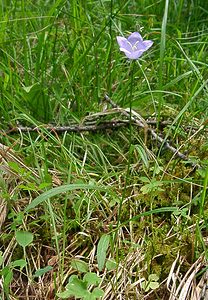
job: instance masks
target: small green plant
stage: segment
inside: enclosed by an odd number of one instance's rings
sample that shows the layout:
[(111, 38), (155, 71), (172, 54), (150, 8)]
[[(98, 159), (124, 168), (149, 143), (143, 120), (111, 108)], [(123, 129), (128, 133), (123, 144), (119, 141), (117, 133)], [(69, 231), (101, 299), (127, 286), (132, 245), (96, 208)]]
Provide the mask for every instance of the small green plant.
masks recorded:
[(79, 273), (84, 274), (81, 278), (76, 275), (71, 275), (69, 278), (68, 283), (66, 286), (66, 290), (60, 293), (57, 293), (57, 296), (62, 299), (65, 299), (74, 296), (75, 298), (87, 300), (94, 300), (98, 299), (103, 296), (104, 292), (98, 287), (96, 287), (100, 284), (101, 280), (102, 279), (98, 277), (96, 273), (92, 272), (89, 272), (88, 264), (85, 262), (81, 260), (77, 259), (73, 259), (71, 262), (71, 267), (79, 272)]
[(142, 289), (146, 292), (150, 291), (148, 290), (153, 290), (158, 288), (159, 286), (159, 282), (158, 284), (159, 277), (155, 274), (151, 274), (148, 276), (148, 280), (144, 279), (144, 280), (141, 284)]
[(176, 217), (181, 217), (186, 219), (190, 219), (190, 218), (188, 214), (189, 209), (186, 207), (184, 208), (183, 208), (174, 212), (173, 215)]
[(160, 187), (164, 184), (160, 181), (158, 181), (154, 178), (151, 180), (150, 180), (146, 177), (140, 177), (141, 181), (146, 184), (141, 187), (141, 190), (143, 194), (148, 194), (156, 192), (162, 191), (164, 190)]
[[(96, 273), (87, 272), (83, 277), (82, 279), (79, 279), (77, 275), (74, 275), (70, 276), (68, 284), (66, 286), (66, 290), (63, 292), (57, 294), (57, 296), (61, 298), (61, 299), (65, 299), (70, 297), (73, 296), (79, 299), (90, 300), (94, 300), (98, 299), (103, 296), (104, 292), (98, 287), (94, 287), (96, 286), (101, 282), (101, 278), (98, 277)], [(94, 288), (90, 291), (93, 286)]]
[(12, 262), (8, 265), (4, 267), (4, 259), (3, 254), (0, 250), (0, 275), (2, 279), (3, 285), (3, 291), (5, 294), (7, 298), (9, 298), (10, 284), (13, 278), (13, 270), (16, 268), (20, 268), (21, 271), (25, 266), (26, 268), (27, 263), (25, 259), (22, 259), (16, 260)]
[(15, 233), (15, 237), (18, 244), (23, 248), (24, 258), (25, 262), (26, 262), (25, 266), (28, 279), (30, 278), (30, 279), (32, 278), (31, 271), (29, 272), (28, 266), (27, 263), (27, 258), (26, 247), (33, 242), (33, 237), (34, 237), (32, 233), (27, 231), (16, 231)]

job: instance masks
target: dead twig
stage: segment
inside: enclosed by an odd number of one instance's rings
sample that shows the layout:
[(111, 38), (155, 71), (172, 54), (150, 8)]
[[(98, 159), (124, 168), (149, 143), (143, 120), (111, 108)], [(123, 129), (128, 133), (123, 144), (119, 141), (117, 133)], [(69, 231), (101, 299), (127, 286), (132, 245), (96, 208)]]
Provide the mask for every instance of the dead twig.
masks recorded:
[[(164, 147), (171, 151), (173, 153), (173, 157), (178, 157), (183, 160), (187, 161), (191, 162), (189, 163), (195, 168), (200, 166), (190, 161), (188, 157), (177, 149), (178, 148), (173, 147), (170, 143), (160, 136), (150, 127), (149, 126), (145, 119), (142, 118), (138, 113), (133, 110), (131, 111), (131, 115), (130, 117), (130, 113), (129, 109), (123, 109), (123, 113), (124, 115), (132, 118), (132, 121), (142, 128), (143, 128), (152, 135), (153, 138), (157, 141)], [(106, 95), (104, 96), (104, 100), (111, 104), (113, 108), (116, 108), (122, 111), (122, 109), (117, 105)]]
[(78, 124), (66, 126), (55, 126), (51, 125), (43, 126), (30, 127), (26, 126), (18, 126), (6, 131), (0, 131), (0, 134), (5, 135), (10, 134), (8, 133), (28, 132), (39, 132), (41, 128), (46, 130), (53, 131), (59, 133), (69, 132), (73, 132), (80, 133), (78, 132), (96, 131), (109, 129), (122, 127), (128, 125), (128, 121), (124, 120), (110, 120), (108, 121), (103, 121), (99, 123), (101, 124), (95, 124), (87, 125), (89, 124), (83, 125), (78, 125)]
[[(49, 131), (55, 134), (56, 133), (73, 132), (77, 133), (86, 132), (94, 132), (102, 130), (113, 129), (123, 127), (129, 125), (131, 120), (131, 125), (140, 127), (140, 128), (144, 129), (145, 133), (149, 133), (163, 148), (166, 148), (173, 153), (172, 159), (176, 157), (189, 162), (194, 168), (200, 166), (190, 161), (190, 160), (186, 155), (180, 152), (180, 148), (176, 148), (170, 144), (167, 140), (157, 133), (151, 126), (157, 125), (157, 121), (149, 119), (150, 120), (145, 120), (140, 114), (133, 110), (125, 109), (119, 106), (107, 95), (105, 95), (103, 101), (104, 101), (110, 104), (112, 108), (104, 111), (89, 115), (84, 118), (80, 124), (76, 123), (73, 120), (69, 126), (54, 126), (51, 124), (47, 125), (33, 126), (31, 127), (19, 125), (18, 126), (5, 131), (0, 131), (0, 134), (7, 135), (11, 133), (38, 132), (42, 129)], [(200, 132), (205, 129), (206, 124), (202, 124), (199, 129), (189, 126), (190, 130), (194, 129), (194, 133), (189, 140)], [(167, 121), (161, 121), (158, 126), (171, 126), (171, 122)], [(106, 117), (111, 117), (115, 115), (119, 115), (121, 117), (108, 120)]]

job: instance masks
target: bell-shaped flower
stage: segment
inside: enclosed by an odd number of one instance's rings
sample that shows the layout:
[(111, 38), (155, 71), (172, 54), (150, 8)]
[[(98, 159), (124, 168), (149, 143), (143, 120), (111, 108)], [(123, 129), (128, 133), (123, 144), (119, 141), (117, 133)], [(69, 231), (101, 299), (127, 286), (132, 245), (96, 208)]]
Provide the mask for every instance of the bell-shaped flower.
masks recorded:
[(137, 32), (133, 32), (128, 38), (120, 37), (122, 36), (117, 36), (117, 41), (120, 47), (120, 51), (123, 51), (128, 58), (133, 60), (137, 59), (146, 51), (153, 45), (153, 41), (149, 40), (143, 40), (142, 36)]

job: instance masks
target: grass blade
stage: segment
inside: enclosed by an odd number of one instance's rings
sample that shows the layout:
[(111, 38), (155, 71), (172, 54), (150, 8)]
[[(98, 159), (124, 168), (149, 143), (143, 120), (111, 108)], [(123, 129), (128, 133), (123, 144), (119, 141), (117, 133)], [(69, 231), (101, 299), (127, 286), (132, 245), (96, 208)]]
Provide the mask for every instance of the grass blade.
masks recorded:
[(85, 190), (91, 189), (98, 190), (106, 190), (102, 187), (99, 187), (95, 185), (85, 184), (67, 184), (69, 185), (64, 185), (57, 187), (51, 189), (47, 191), (40, 195), (36, 198), (25, 208), (25, 212), (27, 212), (32, 209), (34, 208), (43, 202), (52, 197), (60, 194), (66, 192), (76, 190), (80, 190), (78, 189)]

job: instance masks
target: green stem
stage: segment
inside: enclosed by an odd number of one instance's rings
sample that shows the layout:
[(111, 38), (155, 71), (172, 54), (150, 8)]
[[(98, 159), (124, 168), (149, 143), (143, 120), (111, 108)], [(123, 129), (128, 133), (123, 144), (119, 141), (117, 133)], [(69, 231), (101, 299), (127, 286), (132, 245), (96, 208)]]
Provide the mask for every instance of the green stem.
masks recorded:
[(201, 197), (200, 206), (199, 218), (201, 219), (203, 215), (204, 220), (205, 218), (204, 211), (204, 207), (206, 199), (207, 190), (208, 184), (208, 167), (206, 167), (206, 169), (204, 181), (202, 193)]
[(162, 94), (163, 88), (163, 74), (164, 70), (163, 69), (165, 53), (166, 41), (166, 33), (167, 21), (169, 4), (169, 0), (166, 0), (165, 2), (165, 6), (163, 18), (161, 32), (160, 51), (160, 55), (159, 74), (159, 90), (162, 92), (159, 94), (158, 117), (158, 123), (159, 125), (161, 111), (163, 104), (163, 92)]
[(129, 122), (130, 126), (130, 130), (129, 147), (129, 162), (128, 167), (130, 167), (130, 157), (131, 159), (130, 155), (131, 151), (132, 137), (132, 106), (133, 90), (134, 77), (135, 65), (135, 61), (133, 60), (131, 64), (132, 65), (131, 76), (130, 94), (130, 99), (129, 103), (130, 107), (130, 118)]
[(128, 162), (126, 174), (124, 187), (120, 204), (119, 208), (118, 219), (118, 226), (119, 228), (120, 216), (121, 218), (122, 205), (124, 200), (126, 196), (126, 192), (129, 181), (130, 169), (132, 153), (132, 146), (131, 148), (132, 142), (132, 105), (133, 91), (134, 75), (135, 67), (135, 63), (134, 59), (131, 63), (130, 68), (131, 79), (130, 84), (130, 93), (129, 110), (130, 108), (129, 119), (130, 128), (129, 135), (129, 143), (128, 158)]
[(208, 167), (206, 167), (205, 176), (204, 180), (203, 187), (199, 209), (199, 213), (198, 218), (196, 225), (196, 232), (195, 249), (195, 253), (197, 253), (198, 244), (201, 244), (201, 246), (203, 249), (205, 253), (206, 259), (208, 258), (208, 253), (207, 248), (204, 241), (201, 228), (200, 223), (201, 220), (205, 220), (204, 221), (203, 227), (205, 224), (206, 230), (208, 226), (207, 227), (206, 217), (204, 212), (204, 208), (206, 199), (208, 183)]
[(110, 47), (109, 51), (108, 62), (108, 90), (110, 97), (112, 93), (112, 78), (111, 74), (112, 68), (112, 48), (113, 42), (112, 44), (113, 39), (112, 28), (113, 10), (113, 0), (111, 0), (110, 5), (110, 10), (109, 29), (110, 43), (109, 47)]

